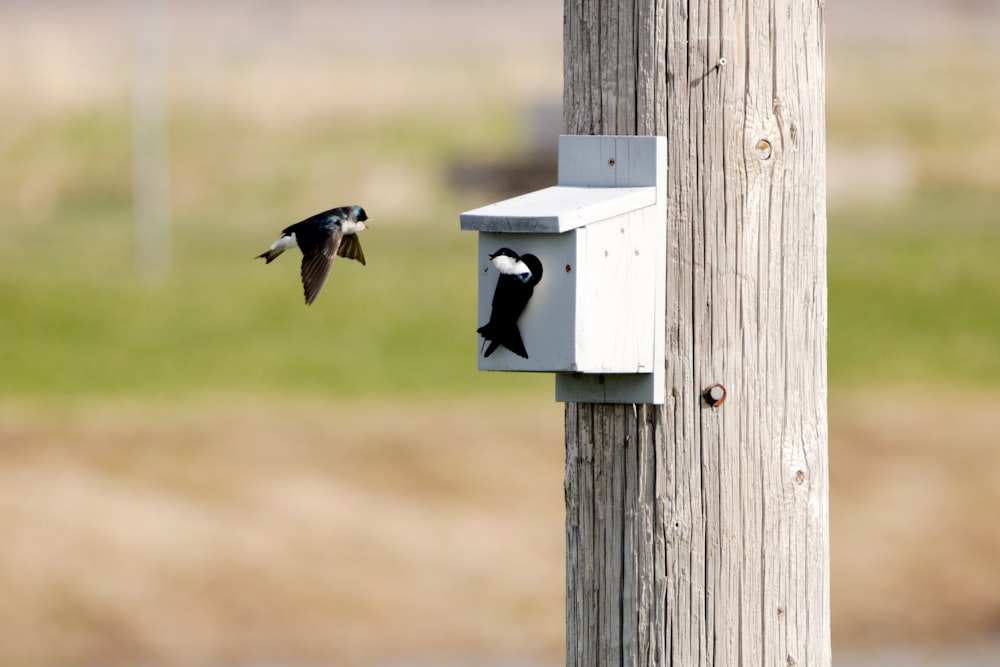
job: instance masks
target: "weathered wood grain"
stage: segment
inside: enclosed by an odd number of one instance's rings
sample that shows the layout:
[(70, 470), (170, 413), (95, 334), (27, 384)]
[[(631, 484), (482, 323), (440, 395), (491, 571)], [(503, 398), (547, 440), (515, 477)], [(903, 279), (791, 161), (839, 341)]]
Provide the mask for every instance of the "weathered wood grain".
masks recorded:
[[(564, 0), (564, 124), (568, 134), (661, 134), (668, 138), (668, 230), (665, 406), (570, 404), (566, 406), (567, 603), (567, 665), (830, 665), (826, 380), (826, 264), (823, 0), (666, 1), (662, 0)], [(701, 390), (716, 382), (727, 387), (727, 401), (714, 409), (701, 400)]]

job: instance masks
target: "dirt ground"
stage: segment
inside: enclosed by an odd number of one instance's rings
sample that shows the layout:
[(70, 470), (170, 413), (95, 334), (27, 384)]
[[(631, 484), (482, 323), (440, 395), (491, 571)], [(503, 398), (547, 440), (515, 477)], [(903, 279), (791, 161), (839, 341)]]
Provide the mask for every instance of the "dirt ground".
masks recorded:
[(555, 404), (524, 411), (512, 425), (507, 409), (479, 405), (349, 406), (250, 403), (238, 405), (190, 406), (160, 410), (129, 406), (91, 406), (56, 416), (7, 407), (0, 418), (0, 536), (0, 638), (7, 664), (246, 664), (267, 659), (281, 663), (370, 664), (370, 656), (495, 652), (550, 653), (560, 650), (562, 631), (562, 488), (561, 411)]
[(1000, 505), (1000, 395), (970, 390), (968, 396), (946, 391), (899, 390), (835, 397), (831, 404), (831, 547), (833, 626), (834, 637), (845, 643), (873, 643), (948, 640), (982, 634), (995, 637), (1000, 629), (1000, 533), (996, 519)]
[[(563, 463), (561, 406), (455, 402), (383, 406), (251, 401), (149, 407), (124, 403), (84, 405), (56, 410), (9, 404), (0, 409), (0, 628), (1, 664), (293, 664), (384, 664), (427, 656), (522, 656), (558, 663), (563, 639)], [(835, 646), (962, 641), (996, 630), (1000, 613), (1000, 537), (994, 516), (1000, 505), (1000, 413), (996, 396), (965, 397), (912, 394), (836, 396), (831, 405), (831, 487), (833, 623)]]

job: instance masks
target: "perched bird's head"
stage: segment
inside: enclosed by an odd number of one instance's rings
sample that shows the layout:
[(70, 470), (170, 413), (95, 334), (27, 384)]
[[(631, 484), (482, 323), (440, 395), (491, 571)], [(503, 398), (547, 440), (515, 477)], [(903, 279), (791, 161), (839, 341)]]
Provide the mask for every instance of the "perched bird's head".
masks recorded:
[(531, 276), (531, 272), (528, 266), (523, 262), (518, 254), (509, 248), (503, 247), (493, 253), (489, 256), (493, 264), (502, 274), (523, 276), (522, 281), (527, 282)]
[(498, 258), (510, 258), (515, 261), (519, 260), (519, 255), (512, 250), (506, 247), (502, 247), (493, 253), (489, 255), (490, 259), (495, 260)]

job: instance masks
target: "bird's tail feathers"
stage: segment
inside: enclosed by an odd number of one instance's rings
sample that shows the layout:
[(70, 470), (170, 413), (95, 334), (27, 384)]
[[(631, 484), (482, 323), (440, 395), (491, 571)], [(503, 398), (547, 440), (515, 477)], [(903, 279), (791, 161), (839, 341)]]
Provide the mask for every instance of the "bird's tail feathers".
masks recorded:
[(528, 355), (518, 328), (516, 324), (509, 327), (500, 328), (491, 322), (477, 329), (477, 333), (481, 334), (485, 341), (491, 341), (484, 353), (484, 357), (489, 357), (500, 345), (521, 357), (527, 359)]
[(485, 349), (484, 354), (484, 358), (488, 358), (492, 353), (496, 351), (500, 345), (499, 341), (495, 340), (490, 340), (489, 344), (490, 345), (486, 346), (486, 339), (484, 339), (484, 345)]
[(274, 249), (272, 248), (257, 256), (254, 258), (264, 258), (268, 264), (281, 254), (283, 253), (283, 249)]

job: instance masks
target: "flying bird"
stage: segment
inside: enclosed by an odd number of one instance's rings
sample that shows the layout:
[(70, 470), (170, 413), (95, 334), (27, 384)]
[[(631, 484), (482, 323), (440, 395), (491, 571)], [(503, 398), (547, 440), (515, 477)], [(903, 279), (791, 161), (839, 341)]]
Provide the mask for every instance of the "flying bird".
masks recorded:
[(533, 294), (534, 288), (541, 280), (543, 269), (540, 260), (532, 254), (519, 255), (509, 248), (501, 248), (489, 256), (493, 264), (500, 272), (492, 300), (490, 320), (487, 324), (480, 327), (477, 331), (489, 343), (484, 353), (484, 357), (489, 357), (500, 345), (523, 358), (529, 358), (516, 322)]
[(362, 265), (366, 264), (357, 233), (368, 228), (366, 224), (368, 217), (363, 207), (355, 205), (334, 208), (315, 215), (284, 229), (280, 237), (263, 253), (256, 258), (265, 258), (268, 264), (286, 250), (296, 246), (302, 251), (301, 273), (306, 306), (312, 303), (327, 280), (334, 257), (339, 256), (359, 261)]

